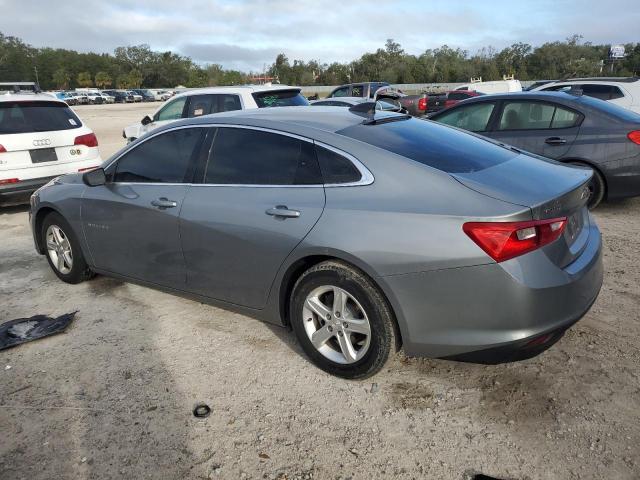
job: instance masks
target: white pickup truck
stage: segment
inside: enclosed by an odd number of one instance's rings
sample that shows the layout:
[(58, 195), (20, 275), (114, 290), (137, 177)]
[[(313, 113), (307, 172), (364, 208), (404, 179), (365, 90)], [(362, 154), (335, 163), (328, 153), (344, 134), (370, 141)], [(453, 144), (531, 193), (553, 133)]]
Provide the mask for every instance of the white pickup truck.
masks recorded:
[(130, 143), (144, 134), (168, 123), (181, 119), (228, 111), (281, 106), (300, 106), (309, 105), (307, 99), (302, 95), (300, 87), (283, 86), (258, 85), (252, 86), (214, 87), (186, 91), (173, 97), (165, 103), (152, 115), (147, 115), (138, 123), (127, 126), (123, 132), (123, 137)]

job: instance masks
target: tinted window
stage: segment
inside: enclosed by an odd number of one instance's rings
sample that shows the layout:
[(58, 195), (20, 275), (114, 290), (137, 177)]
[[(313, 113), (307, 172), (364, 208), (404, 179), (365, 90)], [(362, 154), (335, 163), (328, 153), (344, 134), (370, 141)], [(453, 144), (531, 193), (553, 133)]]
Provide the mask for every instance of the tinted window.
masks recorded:
[(200, 148), (206, 129), (202, 128), (189, 128), (176, 130), (161, 134), (142, 143), (124, 155), (117, 163), (114, 181), (119, 182), (164, 183), (176, 183), (189, 182), (191, 175), (192, 158)]
[(345, 97), (349, 96), (349, 87), (343, 87), (335, 90), (331, 95), (331, 97)]
[(352, 162), (343, 156), (328, 149), (316, 145), (316, 153), (322, 174), (323, 180), (325, 184), (339, 184), (356, 182), (361, 179), (361, 174), (358, 169), (354, 166)]
[(362, 85), (353, 85), (352, 87), (352, 91), (351, 96), (356, 97), (363, 97), (364, 95), (364, 86)]
[(576, 125), (580, 115), (575, 112), (549, 104), (537, 102), (512, 102), (505, 105), (499, 125), (498, 130), (531, 130), (555, 128), (566, 128)]
[(0, 134), (8, 134), (42, 132), (73, 129), (78, 128), (82, 125), (80, 120), (65, 103), (58, 102), (36, 101), (30, 101), (26, 102), (0, 102)]
[(174, 120), (182, 118), (182, 116), (187, 97), (181, 97), (169, 103), (162, 108), (156, 115), (154, 119), (155, 121), (159, 121)]
[(580, 86), (584, 95), (586, 95), (603, 100), (609, 100), (623, 97), (624, 96), (619, 88), (614, 86), (598, 84), (584, 84)]
[(409, 119), (371, 125), (358, 124), (339, 131), (337, 133), (368, 143), (377, 147), (449, 173), (464, 173), (482, 170), (502, 163), (516, 156), (516, 153), (470, 134), (458, 131), (437, 123), (416, 119)]
[(316, 106), (338, 106), (347, 107), (352, 106), (348, 103), (339, 101), (321, 101), (319, 102), (315, 102), (311, 105)]
[(640, 115), (637, 113), (625, 108), (610, 102), (601, 101), (587, 96), (576, 97), (575, 102), (578, 104), (583, 104), (599, 112), (620, 120), (637, 123), (640, 123)]
[(469, 98), (470, 96), (469, 94), (460, 92), (452, 92), (448, 94), (448, 99), (453, 100), (463, 100)]
[(216, 184), (287, 185), (300, 184), (317, 184), (322, 183), (320, 172), (312, 144), (289, 136), (249, 129), (231, 128), (219, 128), (214, 141), (213, 153), (206, 172), (205, 183)]
[(495, 103), (479, 103), (457, 108), (440, 115), (433, 119), (442, 123), (475, 132), (485, 131), (490, 118), (495, 107)]
[(187, 115), (189, 118), (227, 111), (240, 110), (241, 106), (239, 98), (237, 95), (227, 94), (211, 94), (207, 95), (196, 95), (189, 97), (189, 105)]
[(289, 106), (300, 106), (309, 105), (309, 103), (305, 97), (301, 95), (298, 90), (279, 90), (281, 91), (259, 92), (253, 93), (252, 95), (259, 108)]

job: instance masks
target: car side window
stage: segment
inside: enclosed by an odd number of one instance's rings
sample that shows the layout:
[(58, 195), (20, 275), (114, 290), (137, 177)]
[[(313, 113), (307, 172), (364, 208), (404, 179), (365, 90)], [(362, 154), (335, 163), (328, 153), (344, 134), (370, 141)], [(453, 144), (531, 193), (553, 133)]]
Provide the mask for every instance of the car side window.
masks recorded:
[(495, 107), (495, 103), (484, 102), (456, 108), (437, 117), (435, 120), (442, 123), (474, 132), (479, 132), (486, 131), (490, 118)]
[(529, 102), (509, 102), (504, 107), (498, 128), (500, 130), (537, 130), (555, 128), (565, 128), (574, 126), (579, 119), (580, 115), (576, 112), (550, 104), (537, 102), (527, 101)]
[(352, 162), (343, 156), (329, 149), (316, 145), (316, 153), (322, 174), (324, 183), (328, 185), (335, 184), (341, 184), (358, 182), (362, 177), (360, 171), (356, 168)]
[(352, 87), (352, 91), (351, 96), (354, 97), (363, 97), (364, 95), (364, 86), (362, 85), (353, 85)]
[(118, 160), (113, 178), (113, 182), (150, 183), (182, 183), (191, 181), (192, 170), (195, 156), (200, 149), (206, 132), (206, 128), (183, 128), (162, 133), (143, 142), (126, 153)]
[(469, 96), (469, 95), (465, 93), (457, 92), (452, 92), (448, 94), (448, 99), (453, 100), (463, 100), (470, 97)]
[(180, 97), (170, 102), (161, 109), (154, 117), (154, 121), (161, 121), (174, 120), (178, 119), (183, 118), (183, 112), (187, 97)]
[(624, 97), (624, 95), (618, 87), (610, 85), (594, 84), (584, 84), (580, 86), (584, 95), (585, 95), (603, 100), (609, 100)]
[(266, 185), (298, 185), (321, 184), (322, 179), (312, 143), (285, 135), (258, 130), (239, 128), (219, 128), (215, 138), (211, 156), (205, 175), (206, 184)]
[(344, 87), (336, 89), (332, 94), (331, 97), (344, 97), (349, 96), (349, 87)]
[(187, 112), (188, 118), (198, 117), (204, 115), (235, 110), (241, 110), (241, 104), (238, 95), (230, 94), (207, 94), (205, 95), (195, 95), (189, 97), (189, 106)]

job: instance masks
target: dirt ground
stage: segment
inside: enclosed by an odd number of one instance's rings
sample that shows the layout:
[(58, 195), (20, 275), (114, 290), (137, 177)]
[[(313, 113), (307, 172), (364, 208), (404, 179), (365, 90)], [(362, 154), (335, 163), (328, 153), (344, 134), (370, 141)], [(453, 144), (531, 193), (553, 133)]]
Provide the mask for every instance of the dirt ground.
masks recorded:
[[(595, 215), (604, 235), (605, 284), (592, 310), (551, 350), (532, 360), (514, 364), (487, 366), (397, 356), (385, 370), (365, 382), (344, 381), (327, 375), (308, 362), (289, 332), (245, 317), (154, 290), (101, 277), (75, 286), (61, 283), (33, 248), (26, 207), (0, 208), (0, 322), (40, 314), (57, 315), (78, 311), (67, 332), (0, 352), (0, 479), (205, 479), (209, 478), (326, 479), (471, 479), (476, 472), (504, 479), (640, 479), (640, 198), (597, 208)], [(97, 133), (104, 158), (122, 146), (121, 128), (154, 110), (158, 105), (77, 107), (76, 111)], [(197, 402), (207, 402), (213, 411), (207, 419), (196, 419), (191, 412)]]

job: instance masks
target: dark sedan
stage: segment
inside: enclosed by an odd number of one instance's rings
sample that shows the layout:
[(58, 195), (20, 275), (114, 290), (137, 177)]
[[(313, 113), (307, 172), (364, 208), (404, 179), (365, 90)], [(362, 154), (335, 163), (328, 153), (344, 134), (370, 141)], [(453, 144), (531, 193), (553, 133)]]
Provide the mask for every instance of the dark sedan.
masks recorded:
[(432, 120), (481, 134), (502, 143), (566, 163), (588, 166), (595, 171), (590, 185), (591, 195), (589, 203), (590, 208), (594, 208), (604, 199), (616, 199), (640, 195), (640, 115), (607, 102), (586, 96), (554, 92), (524, 92), (478, 97), (464, 101), (431, 117)]

